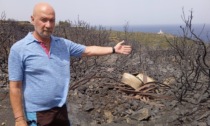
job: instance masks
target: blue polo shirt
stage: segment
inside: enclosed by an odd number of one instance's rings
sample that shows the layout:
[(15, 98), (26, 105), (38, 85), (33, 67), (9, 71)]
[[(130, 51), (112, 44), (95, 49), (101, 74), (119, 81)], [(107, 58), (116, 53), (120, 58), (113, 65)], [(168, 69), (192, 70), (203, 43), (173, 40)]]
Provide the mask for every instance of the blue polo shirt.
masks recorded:
[(69, 88), (70, 78), (70, 56), (81, 56), (85, 49), (85, 46), (78, 44), (66, 39), (53, 36), (51, 36), (51, 40), (50, 55), (48, 56), (37, 40), (33, 36), (30, 31), (26, 37), (17, 42), (12, 46), (10, 51), (8, 64), (9, 76), (10, 81), (23, 81), (23, 93), (24, 105), (27, 112), (34, 112), (38, 111), (47, 110), (54, 107), (59, 107), (63, 106), (66, 102), (67, 97)]

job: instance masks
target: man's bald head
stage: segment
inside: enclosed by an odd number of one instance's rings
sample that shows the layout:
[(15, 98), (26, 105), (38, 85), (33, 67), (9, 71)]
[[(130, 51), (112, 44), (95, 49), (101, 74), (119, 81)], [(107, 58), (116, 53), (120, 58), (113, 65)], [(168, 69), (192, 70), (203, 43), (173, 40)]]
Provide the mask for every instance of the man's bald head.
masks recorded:
[(31, 17), (31, 22), (34, 26), (35, 30), (33, 34), (38, 40), (46, 39), (50, 40), (49, 39), (54, 29), (55, 25), (55, 12), (53, 8), (50, 4), (42, 2), (43, 3), (39, 3), (34, 6), (33, 13)]
[(33, 12), (33, 16), (37, 16), (39, 14), (46, 13), (47, 14), (51, 14), (55, 15), (55, 12), (53, 8), (50, 4), (42, 2), (37, 4), (34, 6)]

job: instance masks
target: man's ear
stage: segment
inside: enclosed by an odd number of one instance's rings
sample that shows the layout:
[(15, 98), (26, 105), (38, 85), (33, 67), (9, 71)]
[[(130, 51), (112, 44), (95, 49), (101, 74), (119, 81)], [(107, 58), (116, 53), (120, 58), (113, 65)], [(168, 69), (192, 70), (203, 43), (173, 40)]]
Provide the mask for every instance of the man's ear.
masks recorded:
[(31, 24), (35, 25), (34, 24), (34, 18), (35, 17), (31, 16)]

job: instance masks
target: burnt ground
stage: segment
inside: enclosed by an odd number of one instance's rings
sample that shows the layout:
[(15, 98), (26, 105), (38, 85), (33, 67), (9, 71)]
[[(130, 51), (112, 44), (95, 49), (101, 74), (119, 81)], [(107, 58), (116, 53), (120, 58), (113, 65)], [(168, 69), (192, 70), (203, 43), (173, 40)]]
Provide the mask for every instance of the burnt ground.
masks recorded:
[(10, 104), (9, 97), (8, 93), (7, 93), (5, 89), (3, 92), (1, 88), (0, 95), (0, 126), (14, 126), (14, 120), (13, 115)]
[[(207, 93), (202, 94), (201, 92), (196, 94), (192, 93), (191, 98), (192, 103), (188, 102), (179, 102), (174, 98), (165, 99), (165, 98), (158, 99), (142, 100), (125, 97), (126, 96), (130, 96), (114, 87), (117, 85), (111, 83), (109, 84), (102, 83), (100, 84), (93, 81), (85, 85), (79, 87), (73, 91), (73, 90), (70, 91), (69, 100), (69, 117), (73, 126), (94, 126), (98, 125), (107, 126), (206, 126), (210, 125), (210, 103), (209, 94)], [(14, 126), (14, 121), (9, 101), (8, 95), (3, 99), (1, 99), (0, 106), (0, 126)], [(169, 89), (164, 95), (168, 95), (172, 94)], [(3, 92), (0, 97), (3, 98)]]
[[(179, 102), (174, 98), (170, 98), (166, 99), (162, 98), (161, 99), (143, 100), (127, 98), (128, 94), (121, 92), (117, 89), (113, 88), (112, 89), (113, 85), (103, 85), (97, 86), (93, 84), (86, 87), (86, 86), (78, 88), (78, 90), (72, 91), (70, 99), (70, 107), (71, 113), (69, 114), (73, 121), (73, 125), (90, 126), (100, 125), (105, 126), (184, 126), (206, 126), (210, 125), (210, 101), (208, 93), (203, 94), (199, 93), (195, 94), (192, 93), (192, 99), (190, 99), (191, 103), (189, 102)], [(170, 95), (170, 90), (164, 95)], [(193, 100), (197, 98), (197, 101)]]
[[(91, 76), (92, 78), (87, 81), (82, 81), (85, 83), (76, 83), (78, 87), (73, 90), (70, 90), (69, 95), (68, 101), (69, 113), (69, 117), (73, 126), (141, 126), (210, 126), (210, 99), (209, 90), (205, 90), (207, 89), (205, 85), (201, 85), (203, 86), (197, 90), (187, 91), (181, 103), (179, 98), (175, 97), (181, 91), (172, 85), (168, 88), (160, 86), (158, 89), (158, 92), (153, 92), (153, 95), (144, 95), (144, 97), (133, 97), (138, 95), (131, 92), (127, 92), (119, 89), (119, 87), (127, 87), (118, 81), (122, 75), (122, 71), (116, 70), (114, 68), (105, 66), (107, 67), (100, 68), (100, 70), (94, 69), (94, 71), (100, 71), (95, 76)], [(0, 91), (0, 126), (14, 126), (14, 120), (8, 96), (8, 90), (1, 88)], [(124, 71), (136, 72), (136, 69), (128, 70), (125, 69)], [(120, 71), (116, 73), (113, 71)], [(115, 79), (112, 78), (119, 78)]]

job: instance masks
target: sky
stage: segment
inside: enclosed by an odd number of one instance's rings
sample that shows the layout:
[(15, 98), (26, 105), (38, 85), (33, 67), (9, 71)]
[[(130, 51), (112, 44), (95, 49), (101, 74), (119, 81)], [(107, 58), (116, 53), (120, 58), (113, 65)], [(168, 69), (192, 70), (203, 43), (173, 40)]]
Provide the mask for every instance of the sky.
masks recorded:
[(56, 12), (56, 21), (63, 21), (67, 20), (74, 21), (82, 20), (91, 25), (103, 25), (101, 26), (123, 25), (127, 24), (132, 25), (155, 25), (178, 24), (182, 24), (184, 23), (181, 17), (183, 14), (183, 9), (186, 16), (189, 16), (192, 9), (193, 13), (193, 24), (210, 24), (210, 0), (41, 0), (18, 0), (20, 1), (14, 0), (0, 0), (0, 12), (1, 16), (4, 12), (6, 15), (6, 19), (14, 19), (20, 21), (30, 21), (30, 16), (31, 16), (34, 5), (39, 2), (47, 2), (53, 6)]

